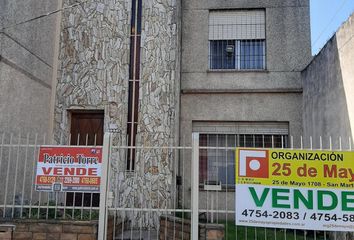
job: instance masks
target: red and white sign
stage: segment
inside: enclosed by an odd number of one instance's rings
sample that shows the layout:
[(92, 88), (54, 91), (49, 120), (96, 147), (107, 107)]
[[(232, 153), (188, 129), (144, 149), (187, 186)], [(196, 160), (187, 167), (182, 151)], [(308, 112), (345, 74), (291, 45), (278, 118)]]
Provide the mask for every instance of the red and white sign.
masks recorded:
[(79, 192), (99, 192), (100, 190), (101, 171), (102, 159), (102, 147), (71, 147), (41, 146), (39, 153), (39, 158), (37, 163), (37, 167), (35, 183), (37, 191), (56, 191)]
[(239, 163), (239, 176), (242, 177), (265, 178), (269, 178), (269, 161), (268, 152), (263, 150), (242, 150), (241, 152), (240, 150)]

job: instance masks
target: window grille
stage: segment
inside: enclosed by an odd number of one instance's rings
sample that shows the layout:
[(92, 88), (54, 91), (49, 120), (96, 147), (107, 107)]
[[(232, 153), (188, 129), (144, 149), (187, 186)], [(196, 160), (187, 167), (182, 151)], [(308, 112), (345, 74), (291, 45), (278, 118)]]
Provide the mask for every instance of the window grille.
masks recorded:
[(140, 64), (141, 34), (142, 6), (142, 0), (133, 0), (132, 3), (131, 28), (130, 56), (129, 73), (128, 106), (127, 133), (127, 145), (132, 148), (128, 149), (127, 154), (127, 171), (135, 171), (136, 151), (133, 147), (137, 145), (136, 144), (136, 137), (138, 126), (139, 104), (140, 73)]
[(234, 11), (211, 11), (209, 17), (209, 65), (210, 69), (262, 70), (266, 68), (265, 60), (266, 58), (265, 46), (266, 42), (265, 35), (265, 10), (236, 10)]
[(235, 183), (235, 148), (238, 147), (261, 148), (287, 148), (289, 145), (289, 124), (286, 122), (193, 122), (193, 132), (200, 132), (200, 143), (199, 165), (200, 169), (199, 174), (200, 184), (213, 183), (221, 183), (223, 187), (233, 188)]
[(271, 135), (249, 134), (200, 134), (200, 153), (199, 157), (200, 175), (199, 174), (200, 183), (203, 184), (211, 182), (220, 183), (224, 186), (230, 187), (234, 187), (235, 181), (235, 148), (238, 147), (263, 148), (288, 148), (288, 135)]

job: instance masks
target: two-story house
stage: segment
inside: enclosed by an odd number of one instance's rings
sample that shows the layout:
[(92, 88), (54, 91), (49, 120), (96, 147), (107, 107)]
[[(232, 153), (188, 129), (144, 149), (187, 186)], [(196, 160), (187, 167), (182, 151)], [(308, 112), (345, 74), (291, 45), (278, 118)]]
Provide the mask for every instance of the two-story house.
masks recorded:
[[(181, 84), (180, 139), (186, 141), (186, 145), (190, 144), (192, 132), (200, 133), (199, 140), (200, 146), (205, 148), (200, 150), (199, 163), (199, 179), (201, 187), (201, 203), (207, 203), (213, 192), (204, 191), (206, 185), (214, 184), (221, 185), (228, 196), (227, 204), (222, 196), (218, 201), (220, 207), (233, 206), (235, 175), (235, 159), (234, 150), (212, 149), (207, 148), (248, 147), (300, 147), (300, 137), (302, 133), (302, 91), (301, 72), (311, 59), (309, 0), (293, 1), (274, 0), (266, 1), (231, 0), (216, 1), (188, 0), (182, 2), (182, 39)], [(186, 168), (190, 168), (190, 158), (185, 163)], [(185, 177), (187, 182), (191, 178)]]
[[(122, 0), (100, 2), (93, 0), (82, 2), (79, 7), (70, 7), (71, 1), (63, 0), (63, 6), (67, 8), (61, 15), (60, 37), (55, 90), (53, 94), (53, 131), (56, 141), (63, 143), (62, 139), (69, 139), (70, 144), (102, 144), (103, 131), (118, 132), (115, 144), (128, 147), (123, 155), (112, 153), (119, 165), (115, 165), (123, 175), (122, 193), (126, 205), (139, 200), (136, 207), (149, 207), (144, 205), (168, 206), (176, 197), (173, 188), (175, 181), (174, 176), (180, 175), (184, 186), (190, 186), (190, 172), (181, 173), (186, 169), (190, 169), (191, 159), (160, 148), (152, 151), (136, 151), (135, 146), (164, 146), (191, 145), (191, 133), (200, 132), (200, 147), (285, 147), (298, 142), (302, 132), (302, 92), (301, 71), (308, 63), (311, 57), (310, 46), (309, 0), (270, 0), (264, 1), (232, 0), (218, 1), (190, 0), (186, 1)], [(234, 154), (232, 150), (221, 153), (214, 149), (203, 149), (200, 153), (200, 185), (219, 184), (232, 201), (234, 181)], [(186, 187), (182, 190), (188, 197), (190, 190)], [(201, 199), (208, 198), (202, 191)], [(180, 167), (178, 174), (175, 165)]]

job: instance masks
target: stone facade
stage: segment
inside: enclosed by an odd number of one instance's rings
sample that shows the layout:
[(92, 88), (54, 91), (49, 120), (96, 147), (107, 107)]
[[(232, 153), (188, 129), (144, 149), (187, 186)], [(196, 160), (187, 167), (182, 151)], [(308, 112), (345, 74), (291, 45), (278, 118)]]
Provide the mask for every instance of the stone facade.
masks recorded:
[[(105, 110), (105, 131), (109, 131), (111, 126), (117, 126), (121, 133), (116, 135), (113, 140), (114, 145), (119, 147), (125, 145), (128, 107), (128, 94), (130, 34), (131, 0), (110, 0), (100, 1), (91, 0), (85, 1), (78, 7), (71, 8), (63, 12), (61, 26), (58, 72), (58, 78), (55, 95), (54, 116), (54, 132), (56, 143), (68, 137), (70, 122), (70, 110)], [(141, 70), (139, 96), (139, 113), (137, 137), (137, 146), (167, 146), (176, 145), (178, 120), (179, 84), (179, 67), (178, 0), (167, 1), (143, 0), (141, 47)], [(164, 207), (171, 204), (174, 197), (171, 193), (172, 173), (174, 158), (171, 151), (164, 149), (137, 151), (134, 173), (126, 173), (126, 160), (124, 151), (112, 151), (112, 174), (111, 179), (118, 179), (112, 182), (111, 189), (115, 189), (116, 194), (114, 203), (122, 206), (137, 207), (157, 206)], [(158, 225), (158, 215), (154, 218), (144, 216), (143, 225)], [(72, 1), (66, 0), (63, 4), (64, 8), (70, 6)], [(140, 216), (134, 215), (128, 217), (140, 222)]]
[[(109, 123), (114, 123), (121, 127), (126, 125), (127, 99), (127, 88), (128, 84), (127, 80), (129, 56), (129, 28), (130, 4), (128, 0), (124, 1), (110, 1), (100, 2), (92, 0), (83, 2), (79, 7), (70, 8), (63, 12), (61, 26), (59, 55), (58, 78), (55, 95), (54, 130), (55, 138), (58, 142), (62, 134), (66, 136), (69, 132), (69, 110), (74, 109), (96, 109), (105, 110), (106, 129), (108, 129)], [(67, 7), (71, 5), (73, 1), (64, 1), (63, 7)]]
[[(163, 146), (176, 146), (176, 119), (178, 115), (176, 106), (178, 101), (178, 58), (177, 11), (177, 1), (164, 1), (160, 2), (154, 1), (143, 1), (143, 10), (141, 64), (142, 70), (140, 84), (139, 117), (137, 139), (138, 146), (152, 147)], [(173, 151), (165, 149), (141, 149), (137, 153), (135, 174), (125, 174), (122, 166), (115, 168), (119, 175), (118, 185), (111, 188), (118, 189), (117, 194), (123, 198), (122, 207), (155, 208), (170, 208), (173, 200), (172, 188), (174, 161)], [(143, 226), (158, 226), (158, 216), (153, 217), (145, 213), (141, 223), (138, 213), (126, 213)], [(124, 156), (119, 158), (112, 158), (124, 163)]]

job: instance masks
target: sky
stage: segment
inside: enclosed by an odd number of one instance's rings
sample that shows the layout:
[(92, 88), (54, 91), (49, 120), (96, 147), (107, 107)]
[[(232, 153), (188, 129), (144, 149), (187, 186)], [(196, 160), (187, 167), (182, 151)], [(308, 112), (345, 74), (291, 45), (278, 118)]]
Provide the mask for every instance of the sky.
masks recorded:
[(333, 35), (336, 31), (348, 18), (354, 11), (354, 0), (310, 0), (311, 6), (311, 31), (312, 53), (313, 55), (317, 54), (322, 48), (325, 44)]

